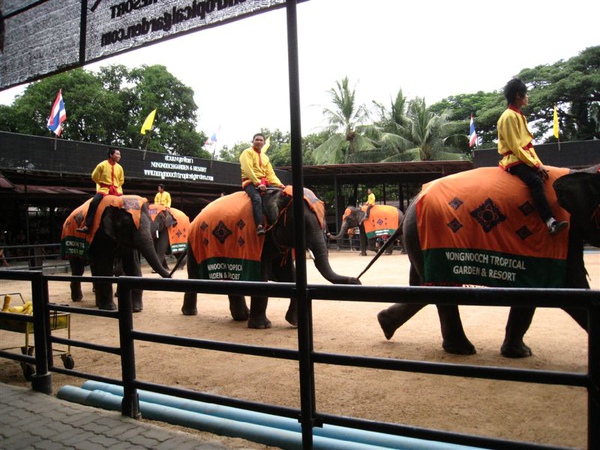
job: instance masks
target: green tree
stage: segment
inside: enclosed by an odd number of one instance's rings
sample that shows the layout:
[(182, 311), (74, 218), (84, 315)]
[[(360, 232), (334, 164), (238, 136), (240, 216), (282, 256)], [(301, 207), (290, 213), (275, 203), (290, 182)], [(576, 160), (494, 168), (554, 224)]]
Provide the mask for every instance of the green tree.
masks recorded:
[(368, 112), (365, 106), (357, 104), (355, 89), (350, 89), (348, 77), (336, 82), (336, 86), (329, 91), (334, 109), (324, 109), (323, 113), (328, 123), (327, 131), (331, 133), (330, 138), (313, 151), (316, 164), (336, 164), (360, 161), (364, 156), (360, 152), (367, 152), (375, 149), (373, 143), (367, 138), (361, 135), (359, 128), (368, 118)]
[(441, 114), (446, 110), (448, 113), (448, 120), (457, 123), (457, 133), (463, 132), (465, 138), (457, 142), (457, 146), (464, 152), (469, 152), (468, 139), (470, 124), (470, 116), (473, 115), (475, 122), (478, 139), (478, 146), (483, 148), (496, 145), (495, 142), (497, 138), (497, 120), (507, 106), (501, 92), (486, 92), (480, 91), (474, 94), (461, 94), (448, 97), (430, 106), (429, 109), (432, 113)]
[(46, 125), (49, 112), (58, 91), (62, 89), (67, 115), (62, 137), (66, 139), (77, 140), (136, 148), (144, 148), (140, 128), (147, 115), (154, 109), (158, 109), (148, 148), (153, 151), (208, 158), (210, 154), (201, 147), (207, 138), (203, 133), (195, 131), (197, 107), (193, 100), (193, 91), (185, 86), (169, 73), (164, 66), (144, 66), (130, 71), (122, 65), (102, 68), (98, 74), (80, 69), (74, 69), (33, 83), (7, 108), (0, 108), (0, 127), (7, 131), (46, 136), (51, 134)]
[(600, 139), (600, 45), (583, 50), (580, 54), (565, 61), (561, 60), (551, 65), (543, 65), (530, 69), (523, 69), (517, 76), (528, 85), (530, 98), (529, 105), (527, 109), (529, 121), (535, 123), (536, 136), (548, 136), (547, 141), (556, 141), (552, 133), (554, 104), (558, 105), (561, 140), (581, 140)]

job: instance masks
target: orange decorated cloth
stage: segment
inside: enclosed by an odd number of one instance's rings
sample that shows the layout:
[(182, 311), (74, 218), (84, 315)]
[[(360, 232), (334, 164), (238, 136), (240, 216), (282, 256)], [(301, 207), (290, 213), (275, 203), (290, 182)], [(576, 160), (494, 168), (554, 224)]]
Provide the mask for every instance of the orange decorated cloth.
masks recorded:
[[(325, 230), (325, 207), (324, 202), (319, 199), (310, 189), (304, 187), (304, 199), (307, 204), (311, 210), (316, 216), (320, 224), (321, 229)], [(293, 189), (291, 185), (289, 185), (284, 188), (283, 193), (288, 196), (293, 197)]]
[[(424, 253), (424, 282), (430, 284), (444, 284), (448, 283), (519, 287), (559, 287), (564, 285), (566, 274), (566, 261), (568, 242), (568, 231), (551, 238), (533, 203), (529, 190), (521, 179), (495, 167), (471, 170), (439, 179), (424, 185), (416, 204), (418, 232), (421, 248)], [(552, 185), (557, 178), (568, 173), (568, 169), (548, 167), (550, 179), (544, 183), (546, 195), (556, 220), (569, 220), (569, 214), (559, 206)]]
[(252, 214), (250, 199), (246, 193), (241, 191), (220, 198), (212, 202), (203, 209), (190, 224), (189, 241), (193, 256), (199, 267), (199, 279), (255, 281), (260, 281), (260, 263), (264, 238), (257, 236), (255, 223)]
[[(376, 205), (371, 208), (369, 215), (369, 218), (363, 221), (363, 225), (365, 229), (365, 233), (368, 239), (383, 236), (390, 236), (397, 230), (400, 217), (400, 213), (398, 209), (392, 206), (386, 205)], [(366, 213), (367, 206), (362, 206), (361, 210)]]
[(61, 237), (61, 255), (62, 259), (67, 259), (73, 257), (80, 257), (87, 259), (89, 248), (98, 229), (105, 209), (110, 206), (125, 209), (132, 217), (137, 228), (140, 226), (141, 213), (142, 205), (148, 201), (145, 198), (133, 195), (119, 196), (107, 195), (101, 201), (96, 212), (91, 230), (88, 234), (77, 232), (76, 229), (83, 227), (91, 199), (87, 201), (73, 211), (65, 221), (63, 225)]
[(169, 210), (176, 223), (168, 228), (170, 249), (172, 253), (176, 253), (184, 251), (187, 249), (188, 236), (190, 228), (190, 219), (184, 212), (175, 208), (154, 203), (149, 205), (149, 210), (150, 218), (154, 221), (161, 212)]

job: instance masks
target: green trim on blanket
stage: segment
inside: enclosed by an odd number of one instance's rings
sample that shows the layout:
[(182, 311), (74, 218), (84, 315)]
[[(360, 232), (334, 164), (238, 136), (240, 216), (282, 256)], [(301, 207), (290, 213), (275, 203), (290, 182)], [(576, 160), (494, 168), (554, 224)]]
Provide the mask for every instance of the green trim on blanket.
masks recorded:
[(260, 261), (253, 261), (236, 258), (218, 257), (212, 257), (201, 262), (198, 267), (198, 279), (219, 280), (250, 281), (261, 281)]
[(86, 260), (88, 259), (89, 245), (85, 237), (67, 236), (61, 240), (60, 254), (62, 259), (68, 259), (73, 257), (82, 258)]
[(181, 252), (186, 251), (187, 247), (187, 243), (177, 243), (171, 245), (171, 252), (173, 253), (177, 253)]
[(493, 287), (507, 287), (530, 288), (540, 287), (549, 288), (565, 287), (567, 262), (562, 260), (524, 256), (484, 250), (442, 248), (424, 250), (424, 282), (434, 284), (445, 284), (450, 283), (479, 285)]
[(392, 235), (392, 234), (397, 230), (392, 228), (388, 228), (386, 229), (382, 229), (376, 230), (369, 232), (366, 233), (367, 239), (370, 239), (378, 237), (386, 236), (388, 237)]

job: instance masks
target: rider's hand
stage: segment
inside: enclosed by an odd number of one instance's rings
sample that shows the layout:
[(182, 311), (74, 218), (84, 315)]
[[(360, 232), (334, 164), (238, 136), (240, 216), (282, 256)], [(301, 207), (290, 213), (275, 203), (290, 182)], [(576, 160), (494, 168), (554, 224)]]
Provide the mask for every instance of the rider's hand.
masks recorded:
[(263, 184), (259, 184), (257, 187), (258, 190), (263, 192), (267, 190), (267, 186)]
[(541, 165), (537, 168), (538, 174), (539, 174), (541, 178), (545, 180), (549, 178), (548, 171), (543, 165)]

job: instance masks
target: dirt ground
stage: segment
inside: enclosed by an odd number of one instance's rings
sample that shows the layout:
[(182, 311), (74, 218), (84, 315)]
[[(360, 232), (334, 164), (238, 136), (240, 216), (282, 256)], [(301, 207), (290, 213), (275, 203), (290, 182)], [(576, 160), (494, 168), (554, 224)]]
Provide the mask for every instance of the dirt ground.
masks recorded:
[[(535, 442), (549, 445), (585, 448), (587, 428), (587, 397), (584, 389), (558, 386), (494, 381), (323, 365), (316, 365), (316, 409), (322, 412), (464, 433)], [(315, 301), (313, 309), (315, 350), (325, 352), (416, 360), (582, 372), (587, 369), (587, 334), (561, 310), (539, 309), (525, 339), (535, 355), (521, 360), (507, 360), (499, 354), (508, 308), (461, 307), (464, 327), (479, 353), (471, 356), (449, 355), (442, 350), (439, 323), (435, 307), (428, 305), (387, 342), (377, 323), (376, 314), (388, 305), (381, 303), (355, 303), (336, 301)], [(298, 363), (273, 359), (139, 343), (136, 348), (137, 374), (141, 380), (190, 388), (204, 392), (299, 408)], [(270, 299), (268, 314), (274, 325), (269, 330), (249, 330), (245, 323), (233, 322), (229, 314), (226, 297), (206, 294), (199, 303), (199, 316), (185, 317), (180, 312), (183, 294), (145, 291), (143, 312), (134, 316), (136, 329), (174, 335), (291, 349), (297, 348), (297, 331), (284, 320), (288, 299)], [(118, 329), (113, 320), (73, 314), (71, 331), (73, 339), (118, 346)], [(406, 255), (396, 254), (382, 257), (360, 280), (366, 285), (408, 285), (408, 260)], [(74, 347), (72, 351), (76, 370), (120, 378), (120, 364), (116, 357)], [(334, 270), (345, 275), (357, 276), (371, 259), (349, 251), (331, 251), (330, 258)], [(0, 359), (0, 382), (28, 387), (18, 363)], [(593, 289), (600, 290), (600, 252), (588, 252), (585, 258)], [(49, 287), (50, 302), (70, 303), (68, 283), (52, 282)], [(21, 292), (26, 301), (31, 295), (28, 283), (0, 280), (0, 293)], [(1, 349), (23, 345), (24, 335), (0, 330)], [(86, 380), (53, 374), (54, 393), (64, 384), (79, 386)], [(268, 448), (241, 439), (221, 438), (232, 448)], [(308, 260), (308, 283), (327, 283)], [(83, 307), (95, 307), (90, 284), (84, 286)], [(176, 272), (176, 278), (186, 278), (186, 270)], [(157, 277), (145, 268), (144, 276)], [(65, 336), (65, 330), (55, 330), (56, 335)]]

